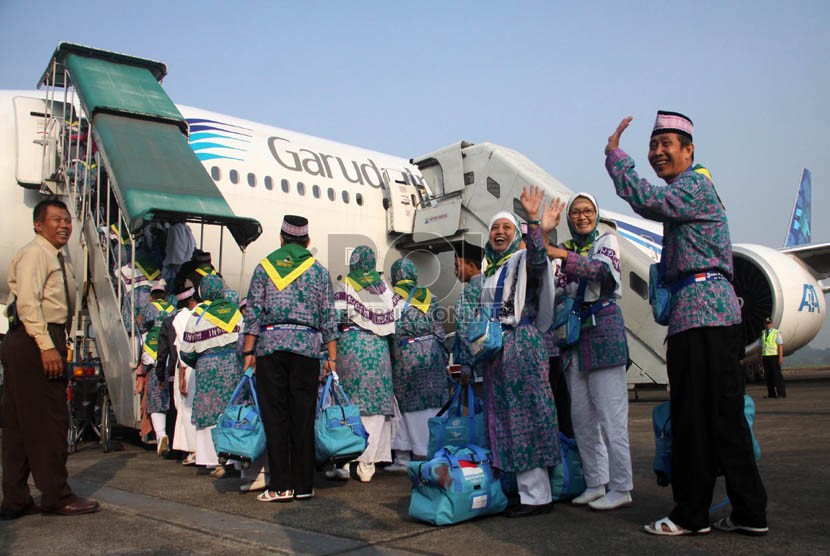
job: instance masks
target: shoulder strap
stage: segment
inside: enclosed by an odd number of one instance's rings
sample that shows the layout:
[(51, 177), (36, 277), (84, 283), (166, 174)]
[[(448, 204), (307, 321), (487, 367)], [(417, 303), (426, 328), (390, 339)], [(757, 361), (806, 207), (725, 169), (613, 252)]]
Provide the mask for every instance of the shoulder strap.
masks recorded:
[(410, 302), (414, 294), (417, 287), (418, 286), (413, 286), (409, 293), (409, 294), (405, 301), (404, 306), (401, 313), (401, 319), (403, 316), (406, 312), (410, 304)]
[(574, 299), (575, 299), (574, 306), (575, 310), (579, 310), (583, 302), (586, 289), (587, 289), (587, 280), (580, 277), (577, 293)]
[(501, 309), (504, 285), (505, 278), (508, 270), (506, 264), (501, 271), (498, 278), (497, 283), (496, 290), (494, 295), (493, 310), (492, 318), (495, 320), (498, 320), (498, 315)]

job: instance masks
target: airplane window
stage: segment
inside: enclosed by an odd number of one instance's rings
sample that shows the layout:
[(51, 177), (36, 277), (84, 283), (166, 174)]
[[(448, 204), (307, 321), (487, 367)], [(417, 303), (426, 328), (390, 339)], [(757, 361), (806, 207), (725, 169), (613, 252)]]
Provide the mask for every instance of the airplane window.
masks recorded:
[(335, 192), (332, 188), (328, 188), (327, 193), (328, 198), (330, 201), (334, 201), (335, 199)]
[(319, 199), (321, 195), (321, 191), (319, 186), (315, 184), (315, 185), (312, 186), (312, 193), (314, 197), (315, 198)]
[(282, 179), (281, 182), (281, 188), (284, 193), (288, 193), (290, 189), (288, 180), (286, 179)]
[(247, 178), (248, 183), (250, 187), (255, 187), (256, 185), (256, 178), (255, 174), (251, 173), (248, 173)]
[(361, 193), (357, 193), (355, 197), (356, 202), (359, 206), (363, 206), (363, 197)]
[(271, 176), (266, 176), (264, 179), (264, 184), (266, 189), (268, 190), (272, 190), (273, 188), (273, 180)]
[(221, 170), (220, 168), (216, 166), (212, 166), (211, 169), (211, 176), (214, 181), (219, 181), (221, 178)]
[(639, 276), (633, 272), (630, 272), (629, 277), (629, 283), (632, 291), (636, 293), (643, 299), (648, 299), (648, 283)]
[(500, 184), (488, 176), (486, 181), (487, 185), (487, 189), (490, 194), (497, 198), (500, 198)]
[(300, 196), (304, 196), (305, 194), (306, 189), (305, 188), (305, 184), (302, 182), (298, 182), (296, 187), (297, 191)]
[(231, 183), (236, 184), (238, 183), (239, 179), (238, 173), (235, 169), (230, 171), (229, 176)]
[(342, 199), (344, 203), (348, 204), (350, 201), (349, 192), (345, 190), (343, 191), (342, 192)]

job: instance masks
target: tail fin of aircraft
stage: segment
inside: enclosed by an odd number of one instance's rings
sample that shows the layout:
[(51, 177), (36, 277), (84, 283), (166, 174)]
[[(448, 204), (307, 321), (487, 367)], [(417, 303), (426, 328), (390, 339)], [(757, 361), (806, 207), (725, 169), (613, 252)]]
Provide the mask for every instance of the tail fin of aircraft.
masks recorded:
[(788, 230), (785, 247), (792, 247), (809, 244), (811, 241), (811, 173), (808, 169), (804, 168), (802, 172), (801, 180)]

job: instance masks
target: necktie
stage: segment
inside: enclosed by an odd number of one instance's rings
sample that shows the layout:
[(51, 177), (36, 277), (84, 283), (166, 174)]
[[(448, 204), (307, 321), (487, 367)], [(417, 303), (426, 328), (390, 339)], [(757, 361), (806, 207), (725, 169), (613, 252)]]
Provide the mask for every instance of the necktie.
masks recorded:
[(62, 252), (58, 251), (57, 257), (59, 262), (63, 280), (64, 290), (66, 303), (68, 314), (66, 325), (65, 325), (67, 332), (71, 334), (72, 319), (73, 317), (72, 303), (68, 286), (68, 280), (66, 270), (65, 260)]

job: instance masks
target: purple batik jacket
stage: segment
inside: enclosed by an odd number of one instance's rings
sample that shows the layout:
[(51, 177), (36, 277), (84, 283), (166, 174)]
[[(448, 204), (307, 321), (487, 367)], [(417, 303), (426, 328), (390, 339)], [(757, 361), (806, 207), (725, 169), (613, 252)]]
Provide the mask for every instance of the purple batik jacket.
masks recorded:
[(737, 297), (730, 281), (733, 276), (733, 264), (730, 238), (726, 213), (713, 184), (707, 177), (690, 169), (673, 179), (665, 186), (654, 186), (637, 174), (633, 159), (620, 149), (615, 149), (606, 156), (606, 168), (613, 181), (618, 196), (627, 201), (636, 213), (645, 218), (663, 223), (663, 244), (662, 255), (666, 261), (666, 281), (671, 283), (698, 272), (716, 271), (727, 279), (693, 283), (672, 294), (671, 311), (668, 334), (672, 335), (694, 328), (740, 324), (741, 316)]
[[(282, 290), (278, 290), (261, 264), (257, 265), (252, 276), (248, 293), (248, 314), (245, 320), (245, 334), (256, 335), (255, 353), (257, 358), (278, 351), (285, 351), (320, 359), (323, 347), (329, 342), (338, 338), (338, 332), (333, 297), (333, 289), (328, 270), (316, 261), (309, 269)], [(288, 327), (269, 330), (265, 327), (278, 324), (301, 325), (301, 327)]]

